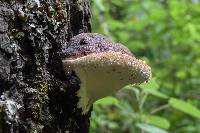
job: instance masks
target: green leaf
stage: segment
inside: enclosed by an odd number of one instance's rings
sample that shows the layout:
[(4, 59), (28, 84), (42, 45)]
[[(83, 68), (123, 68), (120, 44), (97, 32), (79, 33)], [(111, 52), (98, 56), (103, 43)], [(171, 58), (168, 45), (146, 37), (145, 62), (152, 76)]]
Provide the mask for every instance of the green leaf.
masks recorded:
[(169, 103), (172, 107), (183, 112), (192, 116), (196, 118), (199, 118), (200, 120), (200, 110), (194, 106), (189, 103), (183, 101), (175, 98), (170, 98)]
[(154, 77), (153, 79), (152, 79), (147, 83), (143, 83), (140, 85), (139, 86), (143, 89), (158, 89), (159, 87)]
[(118, 99), (114, 97), (110, 96), (97, 100), (94, 104), (97, 105), (113, 105), (119, 103)]
[(139, 87), (143, 89), (143, 91), (148, 92), (150, 94), (160, 98), (167, 99), (168, 97), (168, 96), (158, 91), (159, 86), (158, 85), (154, 77), (153, 79), (148, 82), (149, 83), (144, 83), (139, 86)]
[(137, 127), (149, 133), (170, 133), (166, 131), (157, 127), (147, 124), (143, 123), (140, 123), (136, 124)]
[(151, 115), (152, 116), (146, 116), (146, 122), (149, 124), (154, 125), (161, 128), (165, 129), (169, 129), (170, 127), (170, 122), (165, 118), (159, 116), (155, 116)]
[(94, 2), (98, 8), (102, 11), (105, 11), (105, 8), (103, 4), (102, 5), (102, 0), (94, 0)]
[(111, 1), (112, 3), (118, 6), (122, 6), (123, 5), (123, 1), (117, 0), (113, 1)]
[(162, 93), (157, 90), (148, 89), (144, 89), (145, 92), (147, 92), (152, 95), (160, 98), (167, 99), (168, 97), (168, 96)]

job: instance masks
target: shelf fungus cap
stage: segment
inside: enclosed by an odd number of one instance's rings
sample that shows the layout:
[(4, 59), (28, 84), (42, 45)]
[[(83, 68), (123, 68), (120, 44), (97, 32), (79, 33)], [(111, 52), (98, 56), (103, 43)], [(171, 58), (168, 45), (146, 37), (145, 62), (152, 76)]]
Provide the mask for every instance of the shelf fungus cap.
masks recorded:
[(147, 81), (151, 79), (151, 69), (145, 62), (141, 60), (136, 58), (126, 47), (121, 44), (115, 44), (109, 39), (99, 34), (95, 33), (82, 33), (72, 38), (68, 43), (68, 48), (64, 49), (63, 64), (66, 71), (74, 71), (79, 78), (81, 82), (80, 89), (77, 94), (80, 99), (78, 105), (83, 111), (83, 113), (86, 113), (92, 103), (99, 99), (112, 94), (125, 86), (129, 84), (139, 84)]

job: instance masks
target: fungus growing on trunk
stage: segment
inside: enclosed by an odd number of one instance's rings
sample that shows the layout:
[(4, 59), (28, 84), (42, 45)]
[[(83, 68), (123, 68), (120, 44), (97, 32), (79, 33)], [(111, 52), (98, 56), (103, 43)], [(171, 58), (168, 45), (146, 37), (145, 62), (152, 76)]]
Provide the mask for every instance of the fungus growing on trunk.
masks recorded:
[(126, 47), (121, 44), (115, 44), (109, 39), (99, 34), (95, 33), (82, 33), (72, 38), (68, 43), (67, 48), (63, 50), (64, 55), (63, 62), (64, 67), (66, 72), (73, 71), (77, 75), (81, 82), (80, 89), (77, 93), (79, 100), (78, 107), (82, 108), (84, 114), (86, 113), (92, 103), (99, 99), (112, 94), (125, 86), (129, 84), (139, 84), (147, 81), (151, 79), (151, 68), (142, 61), (134, 57), (134, 56)]

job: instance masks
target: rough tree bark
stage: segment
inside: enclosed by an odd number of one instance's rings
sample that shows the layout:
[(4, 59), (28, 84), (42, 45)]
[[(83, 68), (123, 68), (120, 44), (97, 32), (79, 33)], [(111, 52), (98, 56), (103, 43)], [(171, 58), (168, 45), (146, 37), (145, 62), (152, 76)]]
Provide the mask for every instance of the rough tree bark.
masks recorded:
[(69, 133), (84, 133), (88, 132), (89, 126), (89, 121), (90, 113), (82, 116), (81, 109), (77, 108), (78, 96), (77, 98), (76, 93), (79, 88), (79, 79), (73, 73), (70, 75), (66, 75), (63, 69), (61, 56), (60, 54), (67, 41), (73, 36), (83, 32), (90, 32), (91, 30), (89, 4), (89, 0), (1, 0), (0, 3), (0, 133)]

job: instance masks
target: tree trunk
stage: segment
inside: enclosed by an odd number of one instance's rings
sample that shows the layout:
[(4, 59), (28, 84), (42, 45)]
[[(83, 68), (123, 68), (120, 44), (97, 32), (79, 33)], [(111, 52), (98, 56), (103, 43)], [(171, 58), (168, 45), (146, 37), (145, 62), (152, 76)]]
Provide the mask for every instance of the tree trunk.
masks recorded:
[(81, 113), (81, 109), (77, 108), (78, 98), (76, 95), (77, 90), (79, 90), (79, 78), (74, 74), (66, 75), (62, 65), (62, 61), (60, 53), (67, 42), (73, 36), (83, 32), (90, 32), (91, 30), (89, 4), (89, 0), (26, 0), (1, 0), (0, 3), (0, 133), (80, 133), (88, 133), (90, 112), (84, 115)]

